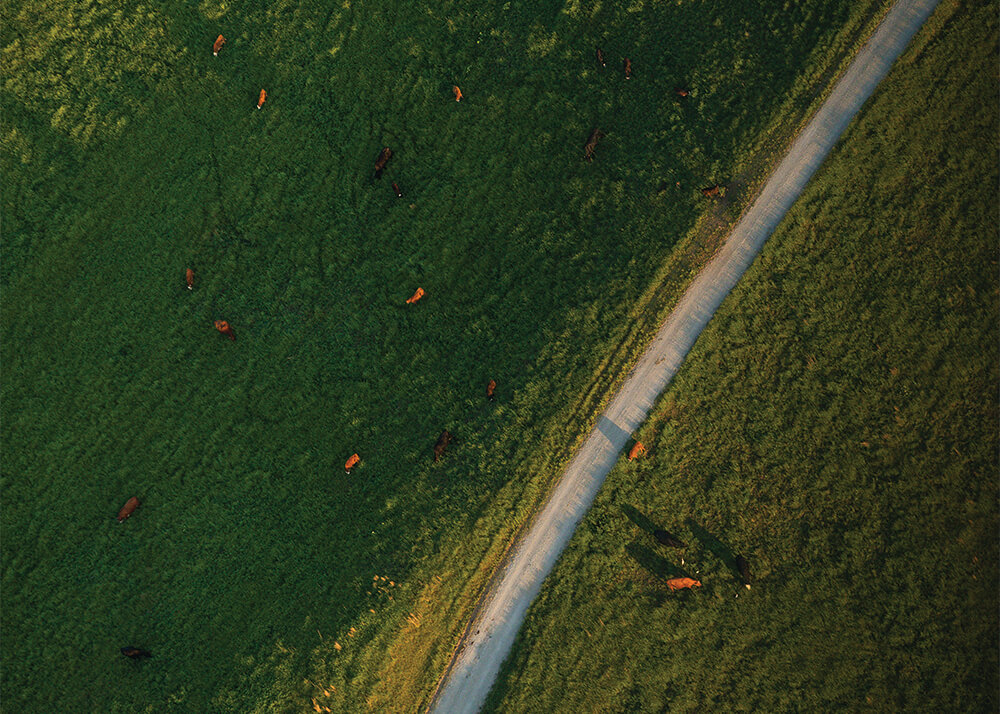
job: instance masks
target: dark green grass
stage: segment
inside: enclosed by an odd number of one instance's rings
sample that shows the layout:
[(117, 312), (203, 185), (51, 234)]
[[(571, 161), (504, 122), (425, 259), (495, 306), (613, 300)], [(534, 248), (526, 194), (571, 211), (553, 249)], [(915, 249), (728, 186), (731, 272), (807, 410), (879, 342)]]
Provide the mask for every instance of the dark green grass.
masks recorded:
[[(2, 287), (3, 427), (3, 708), (13, 711), (297, 711), (325, 689), (333, 709), (358, 711), (379, 686), (399, 696), (372, 708), (411, 710), (430, 688), (471, 604), (465, 594), (486, 555), (513, 532), (554, 474), (563, 449), (583, 430), (592, 412), (574, 407), (625, 330), (630, 309), (702, 209), (696, 188), (727, 178), (766, 125), (778, 119), (789, 89), (823, 73), (842, 26), (860, 23), (883, 3), (757, 3), (750, 10), (704, 5), (385, 3), (90, 4), (49, 1), (4, 10)], [(407, 676), (395, 675), (391, 645), (435, 576), (442, 576), (438, 622), (426, 617), (419, 635), (433, 644)], [(431, 446), (443, 427), (460, 440), (441, 465), (431, 465)], [(582, 161), (582, 144), (595, 125), (607, 132), (593, 165)], [(374, 158), (384, 144), (397, 152), (381, 182), (371, 181)], [(117, 654), (126, 643), (152, 649), (154, 659), (137, 666)], [(144, 506), (120, 526), (113, 514), (133, 494)], [(228, 319), (239, 339), (232, 344), (211, 329), (213, 319)], [(500, 382), (498, 404), (489, 407), (482, 393), (489, 377)], [(419, 284), (429, 295), (415, 308), (401, 305)], [(356, 450), (364, 463), (348, 478), (341, 465)], [(608, 56), (608, 70), (597, 70), (592, 55), (599, 44)], [(209, 50), (219, 31), (229, 40), (217, 59)], [(625, 84), (619, 65), (629, 55), (636, 75)], [(196, 291), (183, 288), (184, 268), (196, 270)], [(675, 84), (692, 88), (688, 103), (674, 100)], [(270, 93), (263, 111), (253, 109), (260, 88)], [(452, 83), (466, 92), (460, 105), (450, 98)], [(373, 575), (395, 583), (371, 588)]]
[[(996, 7), (945, 3), (932, 18), (699, 340), (640, 435), (651, 451), (642, 461), (616, 466), (530, 612), (520, 638), (492, 693), (487, 712), (858, 711), (995, 711), (997, 706), (997, 403), (998, 369)], [(669, 593), (663, 579), (683, 573), (704, 582), (700, 590)], [(651, 535), (663, 527), (689, 543), (686, 553), (659, 546)], [(744, 591), (734, 568), (739, 554), (749, 561), (754, 583)]]

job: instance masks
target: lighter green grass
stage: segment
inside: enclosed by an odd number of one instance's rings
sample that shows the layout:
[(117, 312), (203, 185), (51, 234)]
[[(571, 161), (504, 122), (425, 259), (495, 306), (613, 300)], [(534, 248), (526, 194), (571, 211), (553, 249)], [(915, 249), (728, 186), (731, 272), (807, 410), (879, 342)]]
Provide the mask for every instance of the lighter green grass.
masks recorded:
[[(709, 325), (638, 437), (651, 448), (645, 460), (616, 466), (534, 605), (485, 709), (492, 712), (877, 711), (996, 711), (998, 686), (997, 455), (998, 321), (996, 7), (944, 2), (925, 27)], [(700, 590), (669, 594), (663, 579), (689, 573), (704, 582)], [(685, 555), (658, 545), (650, 534), (664, 527), (690, 543)], [(733, 569), (737, 554), (749, 560), (755, 584), (746, 592)]]

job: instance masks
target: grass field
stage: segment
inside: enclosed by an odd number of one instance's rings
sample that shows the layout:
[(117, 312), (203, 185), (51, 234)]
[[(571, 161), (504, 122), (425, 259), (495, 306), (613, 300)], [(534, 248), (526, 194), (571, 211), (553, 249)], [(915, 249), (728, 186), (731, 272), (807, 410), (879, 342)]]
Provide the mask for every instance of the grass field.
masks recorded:
[[(40, 1), (4, 11), (2, 118), (2, 437), (3, 673), (0, 697), (4, 711), (297, 711), (319, 702), (335, 711), (413, 710), (434, 685), (478, 588), (595, 413), (605, 385), (633, 353), (622, 348), (636, 304), (657, 282), (661, 267), (706, 209), (696, 188), (739, 175), (766, 128), (796, 122), (885, 2), (760, 2), (745, 10), (725, 4), (476, 3), (173, 3)], [(444, 427), (459, 439), (442, 463), (431, 464), (431, 446)], [(583, 161), (583, 142), (596, 125), (606, 132), (592, 165)], [(396, 152), (382, 181), (371, 181), (374, 158), (385, 144)], [(116, 651), (128, 644), (149, 648), (155, 658), (138, 665)], [(114, 523), (116, 510), (133, 494), (144, 502), (128, 522)], [(231, 322), (238, 339), (233, 344), (211, 329), (217, 318)], [(341, 465), (356, 450), (363, 464), (348, 477)], [(428, 293), (418, 306), (402, 306), (417, 285)], [(483, 396), (490, 377), (500, 384), (493, 406)], [(229, 39), (217, 58), (209, 50), (219, 31)], [(619, 67), (627, 54), (635, 75), (625, 83)], [(596, 45), (609, 57), (604, 71), (593, 60)], [(675, 85), (692, 89), (686, 103), (673, 95)], [(262, 110), (253, 109), (261, 87), (270, 95)], [(187, 267), (195, 270), (195, 290), (183, 286)]]
[[(485, 712), (874, 711), (996, 711), (998, 700), (997, 390), (998, 386), (997, 107), (997, 5), (943, 2), (707, 328), (638, 437), (651, 449), (645, 458), (616, 466), (534, 604)], [(670, 593), (664, 579), (684, 575), (698, 578), (702, 588)], [(664, 528), (689, 544), (683, 552), (659, 545), (651, 535)], [(745, 591), (735, 570), (738, 555), (750, 564), (752, 588)]]

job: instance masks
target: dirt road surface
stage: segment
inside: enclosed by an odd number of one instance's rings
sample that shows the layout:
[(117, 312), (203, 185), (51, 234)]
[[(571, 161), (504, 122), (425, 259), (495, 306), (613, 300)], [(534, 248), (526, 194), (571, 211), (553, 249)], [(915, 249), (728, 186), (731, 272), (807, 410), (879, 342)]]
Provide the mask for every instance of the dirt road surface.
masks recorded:
[(852, 119), (937, 4), (937, 0), (898, 0), (836, 85), (832, 93), (793, 144), (785, 158), (769, 178), (760, 196), (739, 222), (725, 244), (688, 289), (556, 485), (550, 497), (490, 585), (429, 707), (434, 714), (470, 714), (480, 709), (514, 641), (529, 606), (634, 431), (639, 427), (709, 320), (747, 268)]

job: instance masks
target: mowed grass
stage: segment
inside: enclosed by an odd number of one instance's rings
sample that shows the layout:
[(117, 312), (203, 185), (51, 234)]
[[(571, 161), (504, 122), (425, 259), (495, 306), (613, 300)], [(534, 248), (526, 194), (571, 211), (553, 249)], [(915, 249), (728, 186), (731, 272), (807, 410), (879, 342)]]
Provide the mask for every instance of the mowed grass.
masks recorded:
[[(696, 188), (729, 179), (764, 129), (804, 108), (883, 3), (652, 4), (290, 3), (77, 3), (49, 0), (10, 10), (3, 28), (2, 404), (3, 708), (10, 711), (182, 711), (415, 710), (433, 687), (490, 567), (555, 475), (600, 402), (588, 389), (628, 331), (631, 309), (705, 208)], [(431, 446), (444, 427), (459, 439), (441, 463), (431, 464)], [(606, 133), (593, 164), (583, 162), (583, 143), (595, 125)], [(375, 157), (384, 145), (396, 152), (381, 182), (371, 180)], [(138, 665), (117, 654), (124, 644), (148, 648), (155, 657)], [(133, 494), (144, 503), (124, 525), (113, 516)], [(231, 322), (238, 340), (232, 344), (211, 328), (217, 318)], [(341, 466), (355, 450), (363, 463), (348, 477)], [(414, 307), (402, 303), (420, 285), (428, 296)], [(220, 31), (229, 39), (218, 58), (209, 49)], [(499, 382), (497, 403), (485, 402), (485, 383)], [(625, 83), (619, 67), (627, 54), (635, 75)], [(595, 66), (596, 46), (609, 57), (607, 70)], [(195, 270), (195, 290), (183, 286), (187, 267)], [(253, 109), (261, 87), (269, 93), (262, 111)], [(687, 102), (676, 100), (674, 86), (691, 88)]]
[[(639, 435), (650, 454), (615, 467), (533, 607), (486, 707), (491, 712), (880, 711), (996, 711), (998, 684), (997, 406), (998, 368), (996, 6), (943, 2), (706, 329)], [(664, 579), (685, 575), (701, 580), (700, 589), (670, 593)], [(689, 544), (683, 552), (659, 545), (651, 535), (664, 528)], [(740, 555), (750, 564), (752, 589), (744, 590), (735, 567)]]

